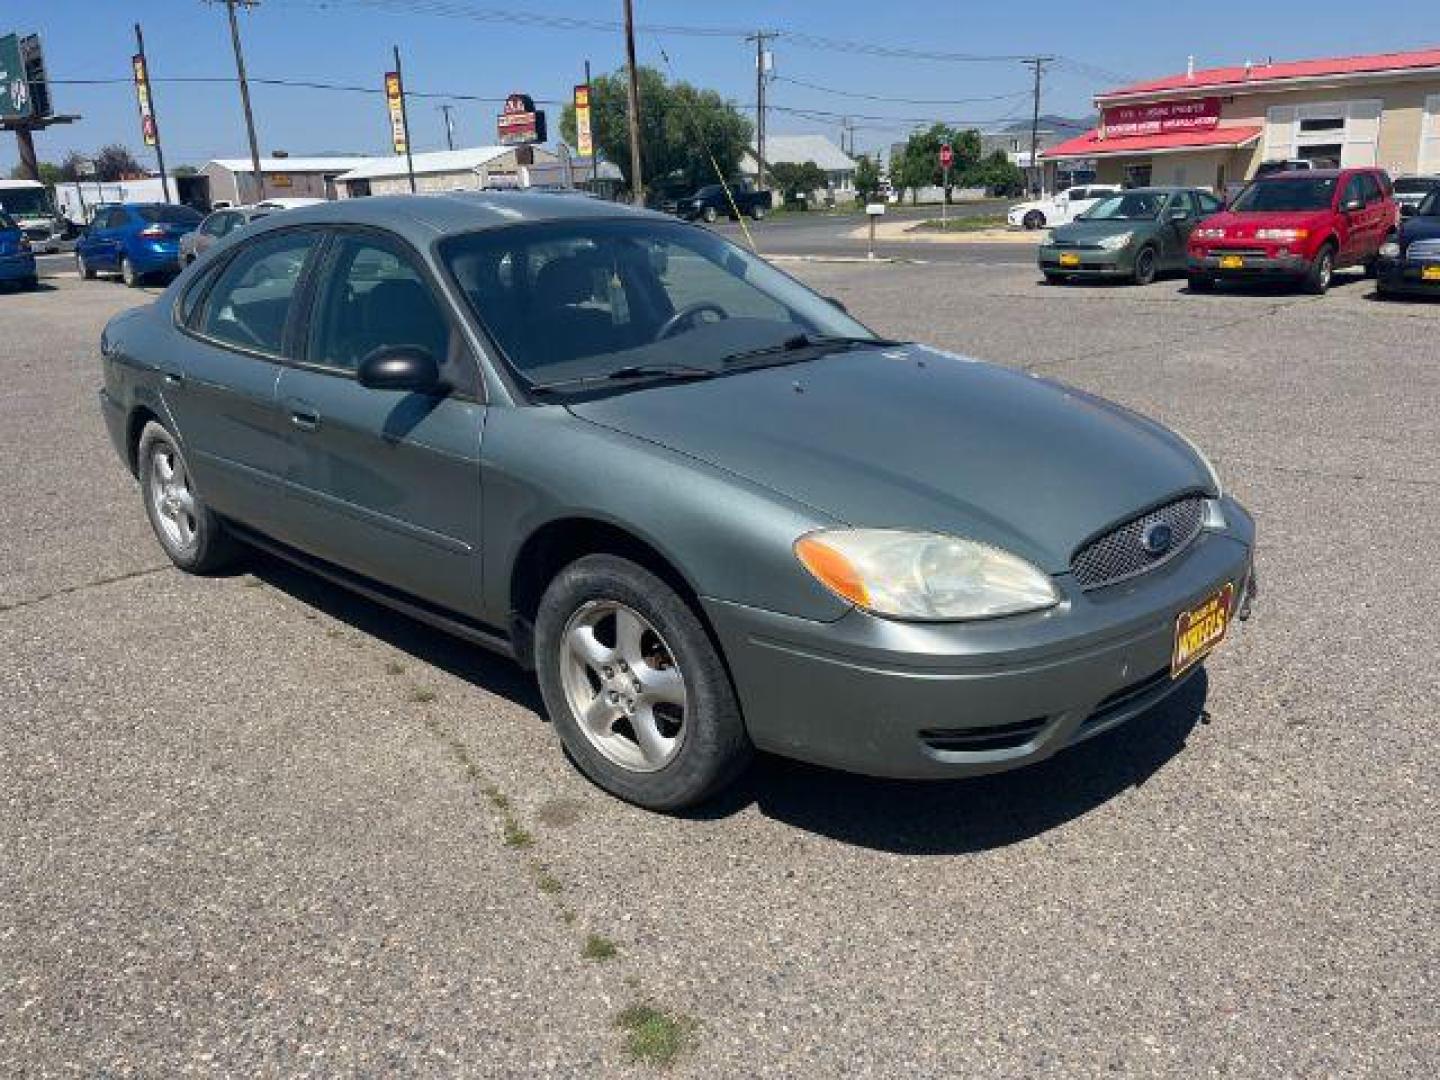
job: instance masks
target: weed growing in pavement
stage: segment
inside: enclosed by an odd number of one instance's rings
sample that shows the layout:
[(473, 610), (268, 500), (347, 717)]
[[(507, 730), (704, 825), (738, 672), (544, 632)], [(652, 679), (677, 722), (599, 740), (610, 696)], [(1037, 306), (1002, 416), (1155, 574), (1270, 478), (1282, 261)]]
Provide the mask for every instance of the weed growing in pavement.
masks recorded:
[(432, 703), (437, 700), (437, 696), (435, 692), (426, 688), (414, 687), (410, 691), (409, 696), (409, 700), (414, 703), (421, 704), (427, 704)]
[(507, 814), (503, 822), (503, 834), (504, 842), (508, 847), (525, 848), (531, 846), (534, 841), (533, 835), (527, 830), (512, 816)]
[(550, 895), (555, 895), (560, 893), (563, 887), (559, 880), (546, 871), (541, 871), (537, 878), (537, 886), (541, 892)]
[(694, 1019), (681, 1015), (673, 1015), (646, 1004), (635, 1004), (626, 1008), (616, 1015), (614, 1025), (625, 1033), (624, 1048), (632, 1060), (662, 1067), (670, 1066), (688, 1046), (698, 1025)]
[(613, 941), (601, 935), (592, 933), (588, 935), (581, 951), (583, 959), (600, 962), (612, 959), (618, 954), (618, 948)]
[(403, 673), (405, 669), (401, 663), (394, 661), (389, 661), (385, 666), (385, 670), (388, 675), (397, 676)]

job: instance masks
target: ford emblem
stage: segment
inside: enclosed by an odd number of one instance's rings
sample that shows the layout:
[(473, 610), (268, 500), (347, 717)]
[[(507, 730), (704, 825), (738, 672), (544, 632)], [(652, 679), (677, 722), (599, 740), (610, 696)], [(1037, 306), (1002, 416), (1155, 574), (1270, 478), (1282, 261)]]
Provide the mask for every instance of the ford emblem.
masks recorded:
[(1141, 543), (1146, 552), (1155, 557), (1163, 555), (1170, 550), (1174, 537), (1173, 529), (1168, 523), (1156, 521), (1145, 527), (1141, 537)]

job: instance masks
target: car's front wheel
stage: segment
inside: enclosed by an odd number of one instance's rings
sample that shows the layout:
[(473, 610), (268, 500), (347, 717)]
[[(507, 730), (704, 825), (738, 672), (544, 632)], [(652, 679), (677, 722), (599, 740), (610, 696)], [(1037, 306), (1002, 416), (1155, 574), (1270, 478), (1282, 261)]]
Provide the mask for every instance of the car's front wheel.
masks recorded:
[(628, 560), (606, 554), (579, 558), (554, 579), (541, 600), (535, 627), (537, 672), (547, 710), (568, 753), (580, 770), (599, 786), (627, 801), (656, 810), (676, 810), (698, 803), (730, 783), (748, 763), (752, 750), (729, 676), (714, 643), (690, 606), (658, 576)]
[(150, 421), (142, 430), (137, 453), (137, 464), (145, 508), (155, 534), (166, 554), (177, 567), (189, 573), (204, 574), (220, 569), (235, 556), (235, 544), (220, 521), (195, 491), (187, 462), (174, 436), (158, 422)]
[(136, 288), (142, 283), (142, 276), (138, 273), (129, 257), (122, 254), (119, 267), (121, 279), (127, 287)]
[(1156, 277), (1158, 262), (1155, 250), (1150, 247), (1144, 247), (1136, 254), (1133, 272), (1133, 283), (1140, 286), (1145, 286), (1153, 283)]
[(701, 216), (706, 223), (713, 223), (717, 221), (718, 217), (718, 211), (712, 206), (708, 206), (704, 208)]
[(759, 221), (764, 219), (767, 212), (764, 206), (757, 204), (752, 207), (751, 212), (752, 220)]
[(1023, 215), (1022, 224), (1024, 229), (1033, 231), (1041, 228), (1046, 224), (1046, 219), (1043, 213), (1037, 210), (1033, 210)]
[(82, 253), (77, 252), (76, 257), (77, 271), (80, 277), (84, 280), (93, 280), (96, 276), (96, 272)]
[(1333, 277), (1335, 258), (1335, 248), (1328, 244), (1320, 250), (1303, 280), (1305, 291), (1315, 295), (1322, 295), (1327, 292)]

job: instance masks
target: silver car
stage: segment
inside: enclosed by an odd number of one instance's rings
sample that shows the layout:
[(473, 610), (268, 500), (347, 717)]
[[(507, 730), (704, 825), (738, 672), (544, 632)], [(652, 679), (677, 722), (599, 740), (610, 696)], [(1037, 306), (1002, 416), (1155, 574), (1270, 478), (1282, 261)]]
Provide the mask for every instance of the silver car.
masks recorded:
[(179, 247), (181, 266), (187, 266), (229, 234), (276, 211), (266, 206), (226, 207), (213, 211), (201, 223), (199, 227), (181, 238)]

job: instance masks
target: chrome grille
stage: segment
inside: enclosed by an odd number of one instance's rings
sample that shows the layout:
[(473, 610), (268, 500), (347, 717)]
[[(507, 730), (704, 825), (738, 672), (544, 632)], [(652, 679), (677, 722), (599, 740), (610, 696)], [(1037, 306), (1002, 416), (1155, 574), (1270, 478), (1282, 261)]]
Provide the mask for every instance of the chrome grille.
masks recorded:
[(1424, 239), (1412, 242), (1407, 249), (1407, 257), (1412, 260), (1431, 259), (1440, 259), (1440, 239)]
[[(1203, 515), (1203, 497), (1190, 495), (1145, 513), (1083, 545), (1072, 558), (1072, 572), (1083, 588), (1090, 590), (1135, 577), (1169, 561), (1188, 547), (1199, 532)], [(1146, 549), (1142, 537), (1152, 524), (1169, 525), (1173, 534), (1172, 542), (1166, 551), (1156, 556)]]

